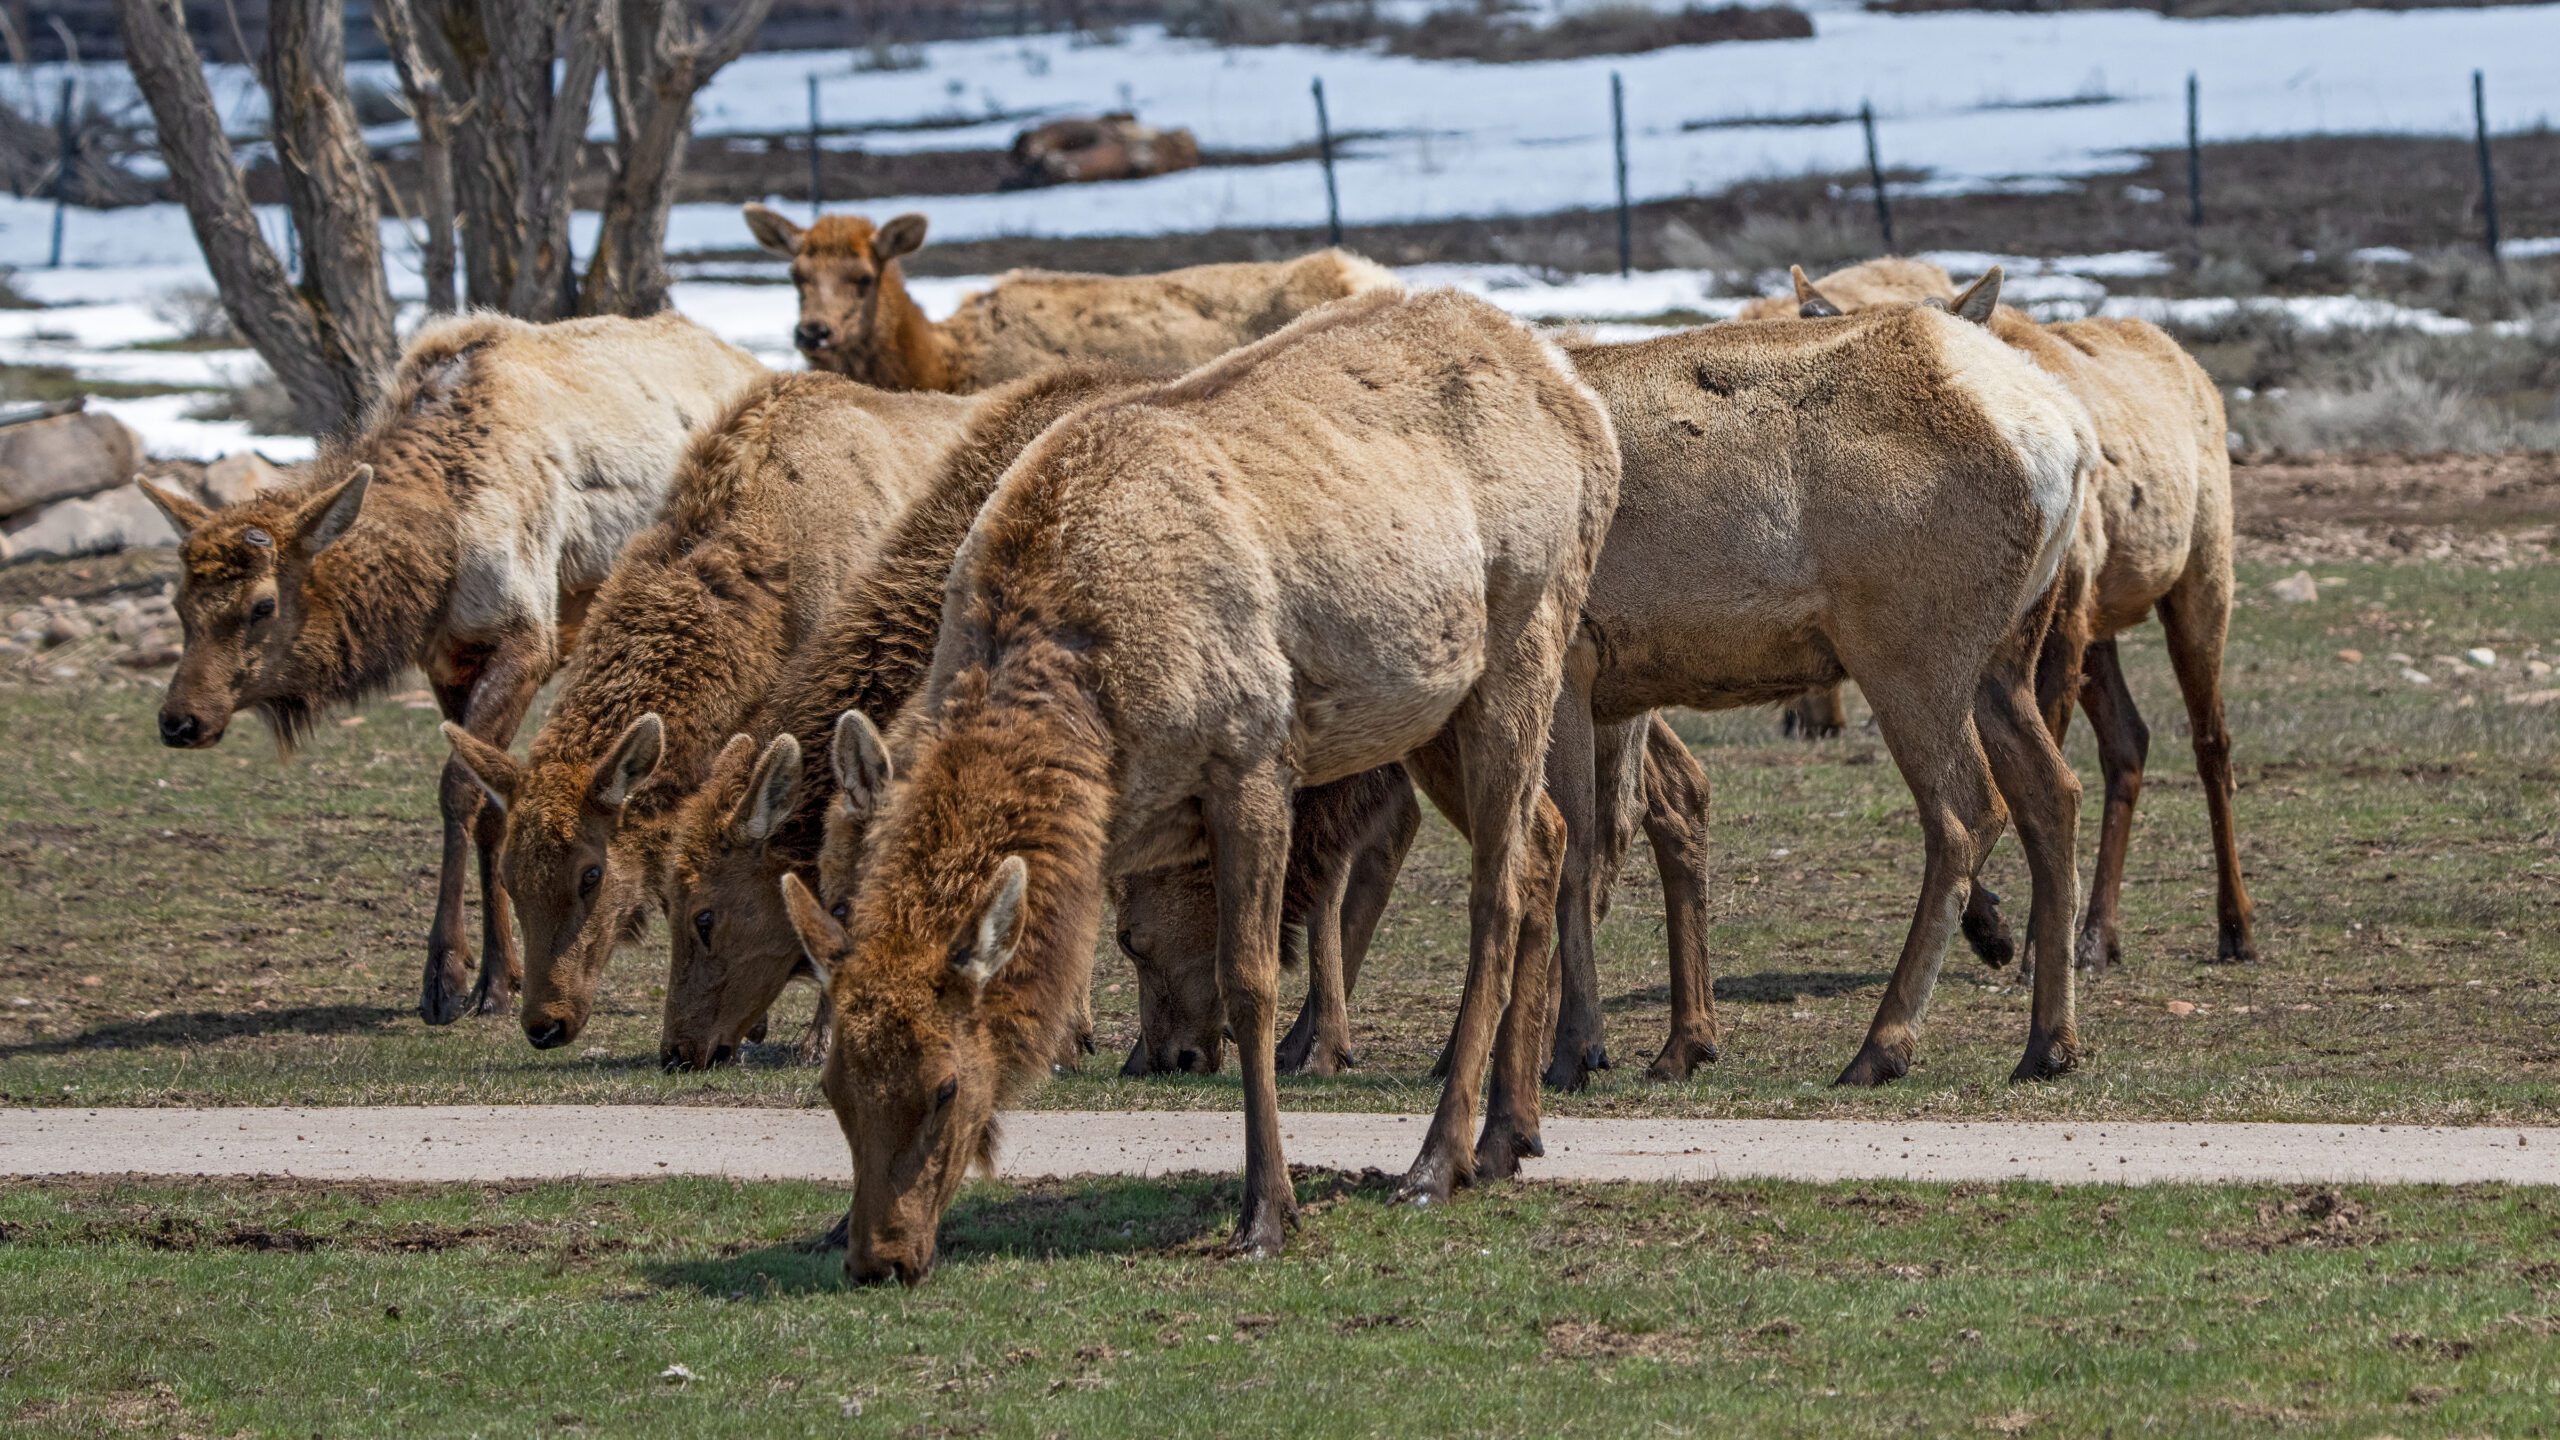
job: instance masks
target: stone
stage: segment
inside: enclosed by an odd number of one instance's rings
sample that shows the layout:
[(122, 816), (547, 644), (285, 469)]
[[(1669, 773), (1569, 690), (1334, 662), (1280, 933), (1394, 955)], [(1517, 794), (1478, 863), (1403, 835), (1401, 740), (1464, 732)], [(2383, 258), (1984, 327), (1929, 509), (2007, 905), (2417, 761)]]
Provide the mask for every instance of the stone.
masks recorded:
[(87, 638), (94, 633), (94, 626), (87, 617), (76, 611), (62, 611), (49, 616), (42, 629), (42, 638), (49, 647), (71, 644)]
[(129, 485), (84, 499), (58, 501), (29, 517), (9, 531), (17, 559), (45, 556), (65, 557), (110, 552), (127, 548), (172, 544), (178, 536), (155, 505), (134, 486)]
[(131, 481), (141, 457), (141, 448), (133, 432), (115, 417), (101, 412), (75, 412), (0, 427), (0, 520), (11, 519), (45, 504), (99, 494)]
[(218, 460), (206, 468), (200, 487), (206, 502), (218, 507), (236, 504), (285, 482), (285, 473), (254, 451), (243, 451)]
[(2269, 585), (2269, 592), (2278, 600), (2287, 603), (2309, 603), (2319, 599), (2319, 583), (2306, 571), (2299, 571)]
[(2494, 649), (2483, 646), (2472, 648), (2464, 652), (2464, 658), (2474, 665), (2483, 668), (2491, 668), (2497, 664), (2498, 658)]

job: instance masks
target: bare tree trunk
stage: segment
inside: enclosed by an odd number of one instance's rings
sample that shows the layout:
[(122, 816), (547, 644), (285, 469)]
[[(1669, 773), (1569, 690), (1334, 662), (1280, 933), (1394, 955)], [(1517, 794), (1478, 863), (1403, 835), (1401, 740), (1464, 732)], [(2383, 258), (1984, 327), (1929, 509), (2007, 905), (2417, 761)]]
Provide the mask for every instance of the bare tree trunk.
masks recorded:
[(438, 314), (457, 308), (452, 115), (445, 92), (441, 68), (427, 53), (409, 0), (374, 0), (372, 11), (376, 26), (393, 58), (420, 135), (421, 204), (424, 239), (422, 266), (427, 309)]
[(651, 314), (665, 307), (670, 283), (664, 256), (667, 219), (691, 126), (695, 96), (719, 70), (738, 57), (771, 12), (775, 0), (741, 0), (713, 36), (696, 36), (690, 6), (680, 0), (620, 0), (610, 65), (618, 152), (580, 307), (588, 313)]
[(396, 358), (396, 339), (380, 244), (381, 210), (370, 154), (353, 117), (344, 74), (344, 14), (339, 0), (275, 0), (269, 10), (267, 80), (280, 168), (301, 251), (302, 289), (316, 324), (324, 361), (354, 380), (356, 392), (369, 398), (373, 382)]
[(590, 117), (596, 82), (603, 66), (605, 0), (571, 0), (560, 29), (561, 83), (556, 94), (546, 94), (519, 197), (517, 254), (508, 310), (524, 318), (547, 320), (574, 312), (577, 295), (570, 236), (571, 180)]
[(227, 312), (294, 399), (298, 421), (316, 433), (333, 433), (360, 413), (372, 376), (342, 371), (330, 358), (336, 346), (323, 340), (321, 324), (260, 232), (177, 0), (117, 0), (128, 65), (153, 114), (171, 183), (183, 202)]

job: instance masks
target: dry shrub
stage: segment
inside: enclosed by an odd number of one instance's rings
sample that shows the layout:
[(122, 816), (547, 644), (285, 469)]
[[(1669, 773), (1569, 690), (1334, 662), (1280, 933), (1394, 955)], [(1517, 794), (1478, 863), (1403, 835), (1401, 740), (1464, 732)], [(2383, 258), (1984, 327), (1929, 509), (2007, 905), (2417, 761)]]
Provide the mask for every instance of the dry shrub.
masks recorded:
[(187, 411), (187, 418), (202, 421), (236, 421), (245, 423), (253, 435), (291, 435), (304, 433), (291, 394), (263, 365), (223, 389), (211, 392)]
[(1190, 0), (1166, 12), (1167, 31), (1226, 45), (1304, 44), (1351, 49), (1382, 42), (1387, 52), (1416, 59), (1512, 63), (1647, 52), (1671, 47), (1739, 41), (1810, 38), (1810, 19), (1790, 6), (1731, 5), (1658, 11), (1639, 4), (1611, 3), (1571, 13), (1543, 26), (1505, 3), (1487, 3), (1438, 9), (1413, 22), (1382, 15), (1373, 4), (1311, 3), (1307, 0)]

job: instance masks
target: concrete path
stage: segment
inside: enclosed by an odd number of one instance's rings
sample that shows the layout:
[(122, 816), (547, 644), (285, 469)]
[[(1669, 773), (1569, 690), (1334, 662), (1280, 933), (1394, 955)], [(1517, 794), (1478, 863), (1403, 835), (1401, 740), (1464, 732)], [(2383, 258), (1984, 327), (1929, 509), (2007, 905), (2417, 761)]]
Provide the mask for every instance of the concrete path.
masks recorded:
[[(1813, 1180), (2034, 1180), (2058, 1182), (2463, 1183), (2560, 1184), (2560, 1129), (2184, 1123), (1991, 1123), (1550, 1118), (1546, 1123), (1547, 1156), (1523, 1167), (1526, 1178), (1653, 1181), (1759, 1177)], [(841, 1180), (850, 1173), (846, 1148), (830, 1111), (692, 1107), (515, 1106), (183, 1109), (0, 1109), (0, 1174), (262, 1175), (404, 1181), (474, 1181), (686, 1175)], [(1242, 1168), (1242, 1119), (1227, 1113), (1024, 1112), (1004, 1116), (1001, 1172), (1010, 1177), (1232, 1172)], [(1403, 1170), (1419, 1145), (1426, 1116), (1310, 1113), (1286, 1117), (1283, 1144), (1291, 1162), (1329, 1168)]]

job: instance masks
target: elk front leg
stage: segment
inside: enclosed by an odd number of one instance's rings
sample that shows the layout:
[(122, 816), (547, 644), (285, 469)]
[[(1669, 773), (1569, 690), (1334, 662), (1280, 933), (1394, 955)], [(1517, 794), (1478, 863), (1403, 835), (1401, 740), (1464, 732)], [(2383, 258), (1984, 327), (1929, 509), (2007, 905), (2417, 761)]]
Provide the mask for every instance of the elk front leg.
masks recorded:
[(1711, 969), (1705, 940), (1709, 874), (1707, 847), (1711, 791), (1708, 778), (1692, 752), (1658, 712), (1647, 723), (1643, 764), (1644, 825), (1663, 887), (1671, 995), (1671, 1032), (1646, 1076), (1655, 1080), (1683, 1080), (1699, 1065), (1717, 1061), (1719, 1054)]
[(1259, 1256), (1279, 1255), (1296, 1218), (1294, 1192), (1282, 1152), (1274, 1044), (1283, 901), (1292, 821), (1289, 786), (1276, 766), (1267, 763), (1231, 776), (1205, 798), (1203, 806), (1216, 882), (1219, 918), (1217, 967), (1243, 1080), (1247, 1118), (1243, 1206), (1232, 1244), (1237, 1252)]
[[(505, 819), (495, 805), (482, 805), (475, 820), (482, 904), (482, 956), (471, 999), (471, 1012), (485, 1017), (512, 1013), (523, 973), (511, 908), (498, 874)], [(554, 668), (555, 654), (548, 635), (527, 627), (502, 638), (481, 670), (462, 726), (475, 736), (501, 748), (508, 746), (539, 688)], [(446, 770), (449, 782), (460, 761), (450, 761)]]

